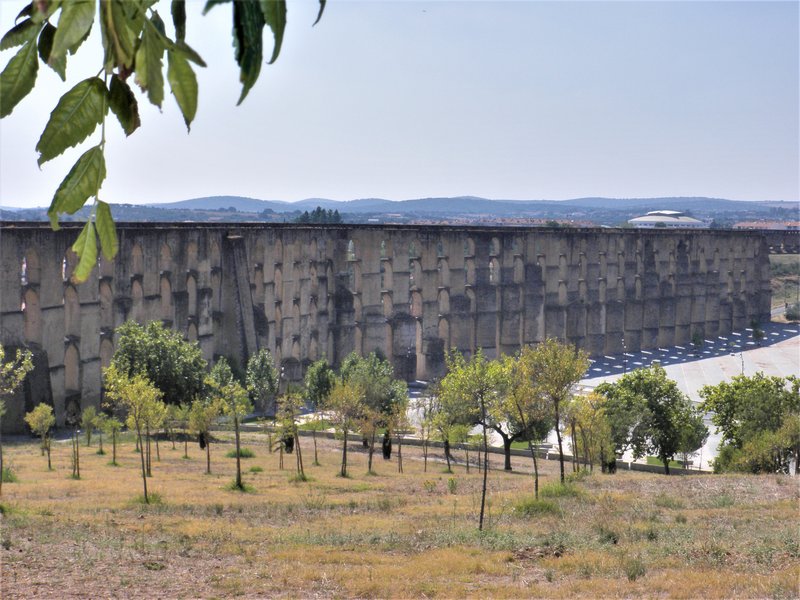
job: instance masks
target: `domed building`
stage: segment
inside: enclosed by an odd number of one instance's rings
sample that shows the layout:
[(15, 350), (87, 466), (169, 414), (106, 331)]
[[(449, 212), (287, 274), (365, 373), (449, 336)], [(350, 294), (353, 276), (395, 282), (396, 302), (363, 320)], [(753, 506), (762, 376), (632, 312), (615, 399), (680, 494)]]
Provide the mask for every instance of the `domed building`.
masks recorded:
[(643, 216), (633, 218), (627, 222), (635, 228), (667, 228), (694, 229), (708, 227), (705, 223), (699, 220), (689, 216), (682, 212), (669, 210), (659, 210), (649, 212)]

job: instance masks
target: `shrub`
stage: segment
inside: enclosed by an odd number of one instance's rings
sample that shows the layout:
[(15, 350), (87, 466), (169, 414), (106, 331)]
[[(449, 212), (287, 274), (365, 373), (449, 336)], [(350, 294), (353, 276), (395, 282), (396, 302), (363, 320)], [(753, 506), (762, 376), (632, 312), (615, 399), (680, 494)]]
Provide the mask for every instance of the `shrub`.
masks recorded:
[(646, 574), (646, 568), (643, 562), (639, 556), (631, 557), (624, 560), (623, 568), (629, 581), (633, 582), (642, 577)]
[(434, 493), (436, 491), (437, 483), (436, 481), (432, 480), (426, 480), (423, 482), (423, 486), (426, 492), (430, 493)]
[(654, 502), (655, 506), (668, 509), (682, 509), (685, 507), (685, 503), (681, 500), (672, 496), (662, 493), (655, 497)]
[(259, 466), (253, 466), (248, 470), (252, 473), (259, 473), (263, 472), (263, 468)]
[(796, 303), (786, 309), (785, 315), (786, 319), (792, 321), (796, 321), (800, 320), (800, 303)]
[(225, 486), (224, 489), (228, 491), (233, 491), (245, 493), (251, 493), (255, 491), (253, 487), (244, 482), (242, 482), (241, 488), (237, 483), (235, 479)]
[(2, 474), (2, 483), (15, 483), (19, 481), (16, 475), (10, 466), (6, 467), (3, 467)]
[[(248, 448), (242, 447), (239, 451), (239, 458), (251, 458), (255, 457), (255, 453)], [(226, 453), (226, 457), (231, 458), (236, 458), (237, 454), (235, 448)]]
[(675, 517), (675, 522), (679, 524), (686, 524), (687, 522), (687, 518), (685, 515), (681, 514), (677, 514)]
[(619, 541), (619, 534), (614, 530), (609, 528), (604, 525), (600, 525), (598, 529), (600, 542), (606, 544), (616, 545)]
[(542, 486), (540, 490), (540, 496), (547, 498), (572, 497), (579, 497), (584, 493), (580, 489), (571, 482), (567, 482), (563, 484), (559, 482), (552, 482)]
[(533, 497), (520, 499), (514, 506), (514, 511), (517, 515), (528, 517), (545, 514), (552, 514), (561, 515), (561, 510), (557, 503), (549, 500), (538, 500)]
[[(149, 492), (148, 494), (149, 505), (159, 505), (163, 504), (163, 499), (160, 493), (156, 492)], [(135, 497), (133, 501), (136, 504), (140, 504), (144, 505), (148, 504), (145, 500), (144, 495), (140, 494)]]
[(457, 488), (457, 481), (454, 477), (450, 477), (447, 482), (448, 490), (450, 494), (456, 494)]

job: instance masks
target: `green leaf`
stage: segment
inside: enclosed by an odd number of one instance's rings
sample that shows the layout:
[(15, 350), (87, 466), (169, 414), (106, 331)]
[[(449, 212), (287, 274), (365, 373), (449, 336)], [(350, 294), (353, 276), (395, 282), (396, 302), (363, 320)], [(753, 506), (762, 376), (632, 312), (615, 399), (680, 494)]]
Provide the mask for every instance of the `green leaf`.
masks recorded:
[(48, 63), (51, 56), (53, 40), (56, 33), (56, 28), (50, 24), (46, 23), (38, 40), (38, 46), (39, 56), (44, 63), (49, 65), (60, 77), (65, 82), (67, 58), (63, 56), (58, 59), (53, 61), (52, 64)]
[(57, 29), (50, 54), (50, 61), (56, 61), (65, 56), (68, 50), (80, 43), (91, 29), (95, 14), (95, 2), (91, 0), (71, 0), (62, 7)]
[(118, 252), (118, 242), (115, 225), (112, 216), (110, 206), (105, 202), (98, 200), (97, 204), (95, 217), (97, 233), (100, 241), (103, 256), (110, 262)]
[(19, 21), (22, 17), (31, 17), (33, 13), (33, 3), (31, 2), (22, 9), (15, 18), (15, 23)]
[(320, 8), (319, 6), (319, 11), (316, 19), (312, 26), (316, 25), (320, 20), (322, 17), (326, 4), (326, 0), (319, 0)]
[(107, 111), (107, 92), (103, 81), (97, 77), (92, 77), (79, 83), (61, 97), (56, 107), (51, 113), (50, 118), (35, 148), (40, 154), (38, 161), (39, 165), (61, 154), (68, 148), (78, 144), (91, 134), (102, 120)]
[(88, 221), (84, 227), (81, 233), (71, 248), (79, 257), (79, 261), (72, 275), (72, 280), (78, 284), (87, 280), (97, 261), (97, 243), (94, 225), (92, 221)]
[(74, 55), (82, 44), (88, 38), (91, 33), (91, 26), (86, 32), (84, 36), (69, 48), (69, 54)]
[(98, 146), (90, 149), (81, 156), (59, 186), (48, 210), (48, 216), (54, 228), (57, 227), (58, 215), (62, 213), (73, 214), (81, 208), (90, 197), (96, 196), (106, 175), (106, 169), (103, 150)]
[(265, 23), (263, 14), (259, 5), (254, 2), (234, 2), (234, 44), (236, 51), (236, 60), (240, 68), (240, 80), (243, 85), (243, 89), (237, 104), (242, 102), (258, 78), (260, 72), (262, 59), (262, 34)]
[(105, 62), (106, 71), (110, 72), (115, 67), (122, 67), (129, 69), (133, 66), (136, 53), (136, 45), (144, 23), (143, 13), (137, 2), (126, 2), (122, 0), (100, 0), (101, 31), (106, 55)]
[(195, 74), (189, 63), (183, 55), (171, 49), (168, 53), (168, 80), (173, 94), (183, 115), (188, 130), (190, 129), (190, 125), (195, 116), (197, 108), (198, 87)]
[(165, 46), (161, 38), (153, 28), (148, 26), (144, 30), (140, 46), (136, 54), (136, 74), (135, 81), (148, 95), (150, 102), (160, 108), (163, 101), (164, 89), (163, 67), (162, 58), (165, 50)]
[(127, 83), (114, 74), (111, 79), (109, 95), (109, 105), (112, 111), (117, 117), (127, 137), (131, 135), (141, 124), (139, 116), (137, 100), (133, 92), (130, 88)]
[(180, 42), (185, 39), (186, 23), (186, 15), (185, 0), (172, 0), (171, 7), (171, 12), (176, 34), (176, 40)]
[(203, 15), (207, 14), (209, 10), (215, 6), (227, 3), (232, 0), (207, 0), (203, 10)]
[(56, 12), (62, 3), (61, 0), (35, 0), (31, 5), (31, 10), (30, 17), (37, 23), (42, 23)]
[(277, 59), (281, 49), (286, 23), (286, 14), (287, 10), (285, 0), (261, 0), (261, 7), (264, 19), (267, 25), (271, 28), (274, 38), (274, 47), (272, 56), (268, 63), (271, 64)]
[(38, 70), (37, 47), (33, 39), (25, 43), (15, 56), (10, 60), (0, 75), (0, 119), (10, 114), (14, 108), (33, 88)]
[(36, 24), (30, 18), (16, 25), (6, 33), (0, 41), (0, 50), (4, 50), (24, 44), (35, 37), (41, 28), (41, 24)]
[(207, 66), (205, 62), (196, 51), (183, 41), (180, 41), (173, 45), (173, 49), (178, 51), (182, 53), (187, 59), (202, 67), (206, 67)]

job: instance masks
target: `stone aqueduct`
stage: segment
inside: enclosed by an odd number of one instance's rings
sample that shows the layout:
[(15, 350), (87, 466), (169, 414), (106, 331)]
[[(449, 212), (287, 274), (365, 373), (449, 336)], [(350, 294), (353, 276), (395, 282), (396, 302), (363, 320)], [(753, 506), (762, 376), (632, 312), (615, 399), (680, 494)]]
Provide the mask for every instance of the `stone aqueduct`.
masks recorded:
[(753, 232), (456, 227), (444, 226), (317, 226), (242, 224), (121, 224), (118, 228), (120, 250), (115, 262), (101, 261), (88, 282), (76, 286), (69, 279), (77, 257), (68, 249), (78, 231), (71, 225), (55, 233), (41, 223), (3, 223), (0, 232), (0, 340), (7, 347), (27, 346), (35, 351), (35, 373), (10, 403), (4, 430), (19, 430), (23, 413), (42, 400), (53, 403), (59, 425), (67, 422), (83, 406), (99, 403), (102, 371), (114, 352), (114, 329), (127, 319), (160, 320), (198, 342), (208, 360), (222, 354), (243, 363), (257, 348), (268, 347), (290, 381), (300, 379), (307, 363), (324, 356), (335, 365), (350, 352), (378, 351), (390, 358), (399, 377), (425, 380), (442, 374), (447, 347), (495, 356), (552, 336), (566, 339), (595, 355), (686, 343), (697, 333), (711, 337), (770, 317), (769, 248), (766, 238)]

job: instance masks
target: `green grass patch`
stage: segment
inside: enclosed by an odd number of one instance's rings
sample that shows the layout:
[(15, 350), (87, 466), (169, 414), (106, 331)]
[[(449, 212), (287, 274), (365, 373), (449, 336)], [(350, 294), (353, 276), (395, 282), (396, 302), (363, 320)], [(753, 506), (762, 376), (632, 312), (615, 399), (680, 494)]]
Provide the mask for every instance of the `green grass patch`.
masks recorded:
[[(248, 448), (242, 447), (239, 451), (239, 458), (251, 458), (255, 457), (255, 453)], [(228, 458), (236, 458), (237, 456), (236, 449), (232, 449), (224, 455)]]
[(250, 473), (259, 473), (263, 472), (264, 469), (262, 467), (258, 466), (251, 466), (249, 470)]
[(2, 483), (17, 483), (19, 480), (14, 472), (11, 467), (4, 467), (2, 471)]
[(243, 481), (241, 486), (237, 485), (235, 479), (228, 484), (224, 488), (225, 490), (230, 491), (245, 493), (255, 493), (255, 488)]
[(318, 421), (308, 421), (298, 425), (298, 429), (306, 431), (322, 431), (333, 428), (334, 424), (330, 421), (326, 419), (322, 419)]
[(137, 495), (133, 500), (133, 504), (150, 505), (162, 505), (164, 502), (164, 500), (160, 493), (156, 492), (148, 492), (148, 502), (145, 502), (145, 498), (143, 494)]
[[(646, 459), (648, 465), (663, 467), (663, 462), (660, 458), (653, 456), (647, 456)], [(669, 468), (684, 468), (683, 464), (674, 460), (669, 460)]]
[(677, 510), (685, 508), (685, 503), (681, 499), (662, 493), (654, 497), (654, 502), (655, 506), (663, 508)]
[(585, 493), (579, 488), (573, 482), (566, 482), (562, 484), (559, 482), (551, 482), (542, 486), (540, 490), (540, 496), (547, 498), (580, 497)]
[(556, 502), (549, 500), (536, 499), (533, 497), (528, 497), (520, 500), (514, 504), (514, 513), (520, 516), (530, 517), (549, 514), (560, 515), (562, 511)]

